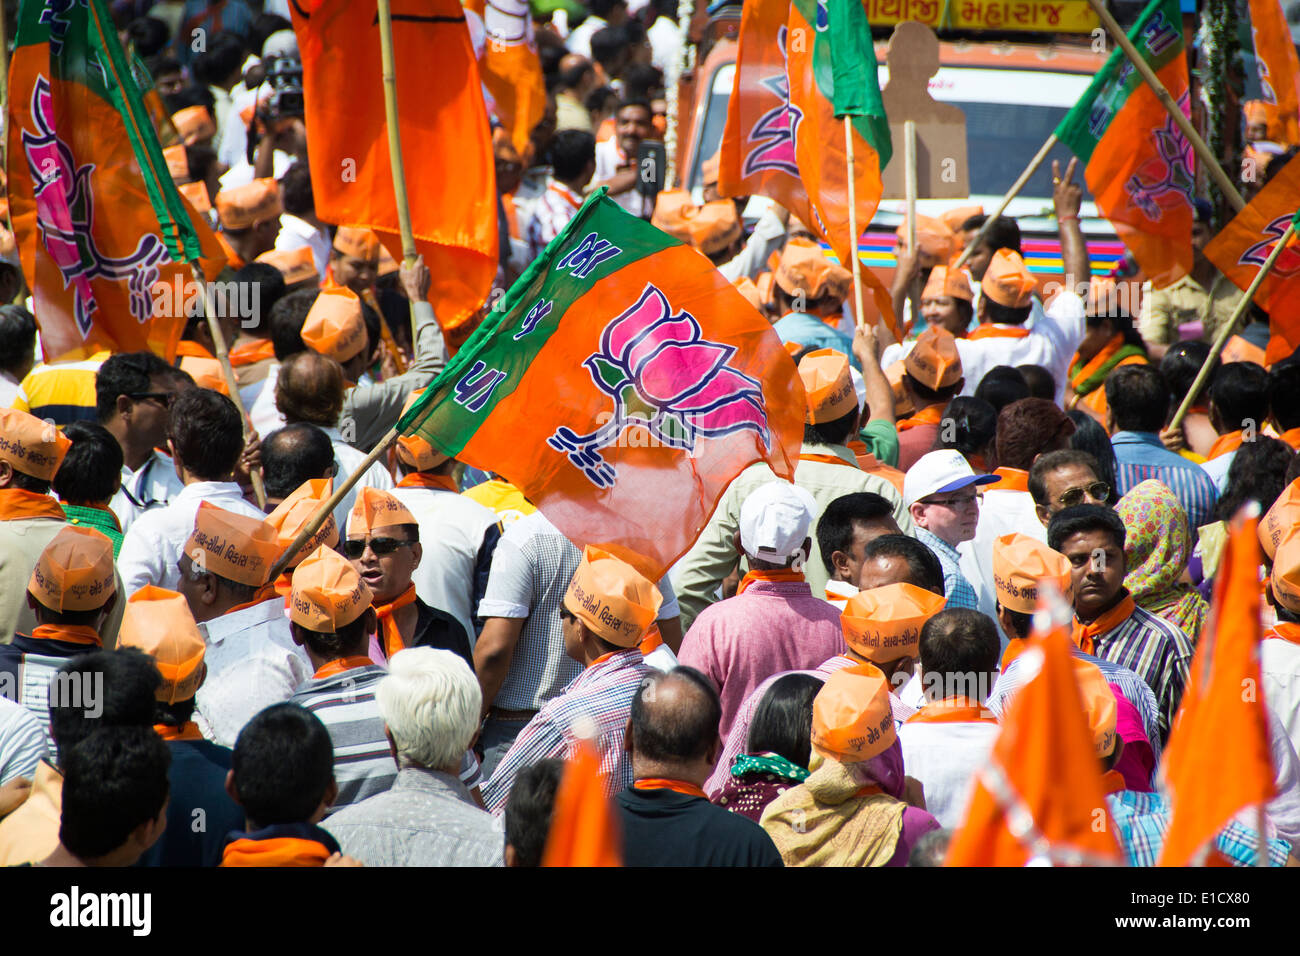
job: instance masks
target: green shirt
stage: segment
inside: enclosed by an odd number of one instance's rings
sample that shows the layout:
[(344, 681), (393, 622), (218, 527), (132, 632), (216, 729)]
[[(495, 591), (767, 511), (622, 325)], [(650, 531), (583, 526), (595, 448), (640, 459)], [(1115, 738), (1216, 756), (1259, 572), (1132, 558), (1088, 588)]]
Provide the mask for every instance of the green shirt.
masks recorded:
[(900, 445), (896, 426), (882, 419), (877, 419), (867, 422), (860, 432), (860, 437), (874, 457), (880, 462), (891, 467), (898, 468)]
[(61, 503), (69, 525), (87, 527), (104, 533), (112, 541), (114, 560), (118, 557), (123, 541), (124, 535), (113, 512), (104, 508), (71, 505), (66, 503)]

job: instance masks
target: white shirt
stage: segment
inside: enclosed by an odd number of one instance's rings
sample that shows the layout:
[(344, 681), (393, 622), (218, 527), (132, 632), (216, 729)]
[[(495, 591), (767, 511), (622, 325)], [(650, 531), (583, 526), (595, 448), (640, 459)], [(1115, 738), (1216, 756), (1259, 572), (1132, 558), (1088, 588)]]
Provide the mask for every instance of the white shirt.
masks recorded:
[(187, 485), (175, 495), (167, 506), (149, 511), (139, 516), (125, 536), (118, 558), (118, 569), (122, 579), (123, 592), (128, 597), (145, 585), (150, 584), (174, 591), (179, 581), (178, 561), (193, 530), (199, 505), (204, 501), (231, 512), (261, 519), (266, 515), (244, 500), (239, 485), (232, 482), (201, 481)]
[[(627, 161), (615, 138), (596, 143), (595, 151), (595, 171), (592, 183), (601, 183), (613, 177)], [(617, 195), (608, 194), (608, 198), (633, 215), (648, 219), (653, 211), (653, 204), (650, 199), (642, 195), (634, 188)]]
[(1285, 639), (1272, 638), (1261, 641), (1260, 666), (1265, 703), (1285, 730), (1295, 748), (1300, 751), (1300, 646)]
[(1234, 450), (1202, 463), (1201, 467), (1211, 478), (1215, 482), (1219, 495), (1223, 495), (1227, 491), (1228, 479), (1228, 473), (1232, 463), (1238, 451)]
[(6, 371), (0, 370), (0, 408), (11, 408), (20, 390), (20, 381), (16, 379)]
[(47, 738), (41, 722), (35, 714), (21, 704), (0, 695), (0, 786), (18, 777), (33, 778), (37, 764), (47, 753)]
[(678, 24), (670, 18), (661, 16), (646, 30), (647, 37), (652, 49), (652, 64), (663, 72), (667, 84), (671, 86), (679, 75), (682, 63), (682, 37)]
[(285, 425), (285, 418), (276, 405), (275, 394), (280, 363), (275, 360), (270, 366), (261, 384), (262, 386), (252, 404), (247, 407), (252, 426), (261, 439), (265, 439), (267, 435)]
[(904, 724), (898, 733), (907, 775), (920, 781), (924, 789), (926, 809), (937, 818), (943, 828), (952, 829), (963, 823), (976, 771), (986, 765), (1000, 729), (997, 723), (980, 721), (931, 723), (913, 720)]
[(233, 747), (240, 730), (253, 716), (266, 707), (289, 699), (299, 685), (312, 677), (313, 670), (304, 652), (293, 644), (283, 598), (277, 597), (199, 624), (207, 642), (205, 657), (207, 675), (196, 695), (195, 723), (206, 738), (222, 746)]
[[(224, 191), (253, 182), (256, 177), (254, 166), (247, 162), (246, 158), (242, 158), (219, 178), (219, 190)], [(295, 161), (294, 156), (276, 148), (273, 153), (273, 167), (272, 178), (278, 180), (282, 178)]]
[(495, 512), (472, 500), (450, 490), (416, 487), (395, 487), (392, 493), (415, 515), (424, 556), (412, 575), (418, 597), (428, 605), (452, 614), (464, 627), (472, 645), (476, 642), (473, 618), (474, 577), (478, 556), (488, 529), (499, 523)]
[[(766, 268), (768, 258), (783, 245), (786, 235), (786, 226), (782, 223), (775, 210), (775, 203), (765, 199), (767, 205), (757, 222), (753, 231), (740, 252), (730, 260), (717, 267), (727, 281), (734, 282), (743, 276), (754, 280)], [(754, 197), (761, 200), (765, 197)]]
[(133, 471), (124, 464), (121, 475), (121, 487), (110, 501), (110, 508), (118, 519), (124, 534), (141, 514), (164, 507), (183, 489), (184, 484), (176, 472), (172, 458), (155, 449), (138, 470)]
[(1005, 338), (957, 339), (956, 344), (962, 365), (965, 382), (961, 395), (973, 395), (983, 377), (991, 368), (1001, 365), (1017, 366), (1031, 364), (1042, 366), (1051, 373), (1056, 385), (1056, 403), (1062, 404), (1067, 383), (1069, 362), (1085, 334), (1085, 307), (1082, 299), (1072, 291), (1061, 291), (1045, 311), (1035, 299), (1029, 322), (1033, 325), (1024, 337)]
[(603, 18), (590, 14), (581, 24), (570, 32), (566, 41), (566, 46), (570, 52), (579, 54), (590, 59), (592, 58), (591, 45), (591, 38), (598, 31), (608, 26), (608, 21)]
[[(992, 552), (994, 541), (1002, 535), (1018, 532), (1046, 544), (1046, 529), (1038, 519), (1032, 497), (1028, 492), (1005, 490), (1000, 491), (990, 490), (984, 492), (974, 539), (958, 544), (959, 569), (976, 591), (979, 611), (996, 621), (996, 594), (993, 583), (992, 564)], [(1002, 641), (1004, 647), (1007, 640), (1004, 635)]]
[(331, 244), (329, 232), (325, 228), (318, 229), (299, 217), (285, 212), (280, 217), (281, 228), (275, 243), (275, 250), (291, 251), (306, 246), (311, 249), (316, 270), (323, 280), (329, 263)]
[[(359, 481), (342, 500), (333, 514), (341, 536), (345, 534), (346, 522), (360, 488), (366, 486), (388, 491), (393, 490), (395, 486), (391, 475), (377, 460), (367, 470)], [(346, 442), (337, 427), (320, 427), (330, 439), (334, 449), (337, 470), (335, 481), (340, 484), (359, 467), (367, 455)]]
[(825, 600), (838, 610), (843, 612), (849, 600), (861, 590), (848, 582), (828, 580), (825, 585)]

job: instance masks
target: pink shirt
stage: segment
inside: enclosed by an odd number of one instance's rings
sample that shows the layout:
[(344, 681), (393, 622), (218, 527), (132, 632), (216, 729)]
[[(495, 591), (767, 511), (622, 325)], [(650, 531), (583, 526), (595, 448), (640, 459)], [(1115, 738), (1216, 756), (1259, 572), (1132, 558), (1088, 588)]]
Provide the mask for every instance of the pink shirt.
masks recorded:
[(685, 636), (678, 654), (679, 664), (698, 669), (711, 679), (720, 692), (722, 711), (720, 734), (725, 741), (743, 701), (767, 678), (782, 671), (813, 670), (829, 658), (846, 653), (839, 612), (827, 602), (813, 596), (808, 583), (756, 581), (738, 596), (713, 604), (700, 613)]

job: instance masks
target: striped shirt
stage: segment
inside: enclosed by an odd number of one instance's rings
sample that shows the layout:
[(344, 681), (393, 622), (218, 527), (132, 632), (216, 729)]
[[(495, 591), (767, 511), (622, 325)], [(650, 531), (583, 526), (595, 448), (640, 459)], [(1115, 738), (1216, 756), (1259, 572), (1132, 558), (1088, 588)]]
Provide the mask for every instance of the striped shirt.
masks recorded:
[[(0, 646), (0, 693), (26, 708), (39, 721), (49, 753), (56, 753), (56, 744), (50, 730), (50, 700), (51, 684), (60, 668), (71, 658), (100, 649), (94, 646), (72, 641), (34, 637), (17, 633), (11, 642)], [(69, 696), (69, 705), (74, 705), (82, 690), (82, 682), (69, 680), (59, 684), (60, 696)], [(103, 687), (86, 686), (86, 695), (98, 694)], [(88, 695), (86, 701), (88, 708), (93, 711), (91, 699)]]
[(1120, 431), (1111, 438), (1116, 458), (1116, 474), (1117, 492), (1121, 497), (1144, 480), (1155, 479), (1165, 483), (1179, 500), (1187, 514), (1190, 528), (1194, 529), (1213, 520), (1213, 512), (1219, 493), (1214, 481), (1206, 471), (1198, 465), (1163, 447), (1156, 433)]
[(102, 351), (83, 361), (37, 365), (22, 381), (11, 407), (42, 419), (49, 419), (61, 428), (75, 421), (98, 421), (95, 383), (99, 368), (112, 354), (108, 351)]
[(649, 671), (639, 648), (634, 647), (604, 656), (585, 669), (566, 687), (561, 695), (545, 704), (520, 733), (484, 788), (483, 797), (485, 809), (495, 814), (503, 812), (517, 772), (546, 758), (569, 758), (580, 736), (590, 736), (593, 722), (608, 796), (630, 787), (633, 781), (631, 761), (624, 749), (624, 739), (633, 699)]
[[(1146, 793), (1126, 790), (1107, 795), (1107, 804), (1118, 831), (1118, 836), (1129, 865), (1136, 867), (1154, 867), (1162, 849), (1171, 818), (1171, 806), (1168, 798), (1157, 792)], [(1251, 866), (1255, 864), (1258, 842), (1257, 832), (1234, 818), (1216, 836), (1213, 847), (1235, 866)], [(1267, 842), (1269, 866), (1285, 866), (1290, 849), (1289, 843), (1271, 837)]]
[(978, 599), (974, 589), (961, 572), (959, 567), (960, 555), (957, 549), (926, 529), (915, 527), (915, 536), (917, 540), (929, 547), (938, 558), (943, 569), (946, 604), (946, 608), (961, 608), (978, 609)]
[(1166, 742), (1188, 678), (1193, 647), (1185, 633), (1174, 624), (1139, 607), (1135, 607), (1134, 613), (1111, 631), (1093, 638), (1096, 656), (1125, 666), (1140, 676), (1154, 692), (1159, 709), (1159, 743)]

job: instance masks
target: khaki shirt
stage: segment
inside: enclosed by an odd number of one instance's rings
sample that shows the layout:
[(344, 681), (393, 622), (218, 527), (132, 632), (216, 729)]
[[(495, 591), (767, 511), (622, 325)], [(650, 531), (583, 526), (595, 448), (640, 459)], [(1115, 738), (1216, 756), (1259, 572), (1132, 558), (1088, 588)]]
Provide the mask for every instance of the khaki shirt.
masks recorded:
[(1154, 345), (1170, 345), (1180, 340), (1179, 328), (1183, 325), (1200, 321), (1202, 325), (1201, 341), (1212, 342), (1218, 331), (1231, 317), (1243, 295), (1242, 291), (1223, 275), (1217, 273), (1208, 291), (1189, 275), (1163, 289), (1154, 290), (1148, 281), (1143, 287), (1143, 297), (1138, 329), (1145, 342)]

